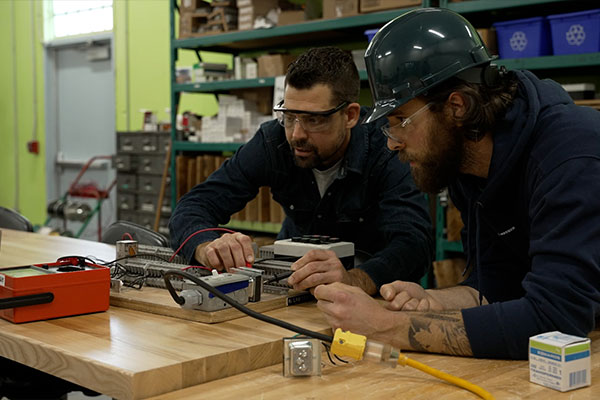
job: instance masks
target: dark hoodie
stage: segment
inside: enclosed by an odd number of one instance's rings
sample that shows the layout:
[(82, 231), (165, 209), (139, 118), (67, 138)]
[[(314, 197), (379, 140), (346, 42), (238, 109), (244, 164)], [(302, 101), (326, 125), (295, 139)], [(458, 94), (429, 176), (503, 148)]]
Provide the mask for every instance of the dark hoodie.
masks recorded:
[(462, 310), (467, 335), (475, 357), (526, 359), (528, 354), (528, 338), (539, 333), (556, 330), (573, 335), (586, 336), (596, 326), (596, 319), (600, 314), (600, 112), (586, 107), (575, 106), (568, 94), (554, 81), (539, 79), (529, 72), (516, 72), (519, 83), (515, 102), (493, 132), (494, 147), (488, 178), (482, 179), (462, 174), (449, 188), (450, 196), (461, 212), (465, 227), (463, 241), (471, 272), (465, 284), (477, 289), (491, 304)]

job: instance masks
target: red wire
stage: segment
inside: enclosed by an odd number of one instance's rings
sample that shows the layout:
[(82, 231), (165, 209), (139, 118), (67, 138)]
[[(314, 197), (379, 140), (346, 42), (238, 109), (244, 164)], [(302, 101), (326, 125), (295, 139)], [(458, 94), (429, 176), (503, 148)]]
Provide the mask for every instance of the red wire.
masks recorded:
[(170, 263), (175, 257), (181, 249), (191, 238), (197, 234), (209, 231), (223, 231), (229, 233), (235, 233), (237, 232), (226, 228), (205, 228), (207, 229), (202, 229), (195, 232), (188, 236), (179, 247), (173, 254), (169, 260)]
[(126, 232), (122, 235), (122, 239), (125, 239), (123, 238), (127, 237), (130, 239), (128, 240), (133, 240), (133, 238), (131, 234), (127, 232)]

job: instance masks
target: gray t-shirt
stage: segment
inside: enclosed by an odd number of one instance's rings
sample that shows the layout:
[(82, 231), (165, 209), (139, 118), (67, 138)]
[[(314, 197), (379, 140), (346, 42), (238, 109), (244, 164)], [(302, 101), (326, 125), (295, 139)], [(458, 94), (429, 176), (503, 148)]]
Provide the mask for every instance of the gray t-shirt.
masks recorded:
[(321, 197), (323, 197), (326, 191), (331, 184), (337, 176), (343, 159), (341, 159), (331, 167), (327, 169), (322, 171), (314, 168), (312, 169), (319, 191)]

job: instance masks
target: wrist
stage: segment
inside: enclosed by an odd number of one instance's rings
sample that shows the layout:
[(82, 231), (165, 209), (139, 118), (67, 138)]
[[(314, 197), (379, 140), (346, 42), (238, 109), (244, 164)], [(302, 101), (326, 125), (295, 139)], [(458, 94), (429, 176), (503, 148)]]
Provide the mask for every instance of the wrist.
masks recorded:
[(210, 242), (204, 242), (197, 246), (194, 253), (194, 257), (197, 262), (201, 265), (205, 266), (210, 267), (206, 258), (205, 248), (207, 247)]
[(404, 313), (395, 311), (391, 311), (382, 307), (382, 311), (378, 319), (378, 323), (374, 325), (375, 331), (367, 338), (386, 343), (398, 348), (406, 348), (404, 343), (399, 340), (402, 336), (399, 332), (399, 330), (408, 325)]
[(371, 278), (366, 272), (361, 269), (357, 268), (352, 268), (347, 274), (349, 281), (347, 284), (358, 287), (364, 290), (368, 294), (372, 296), (377, 294), (377, 288), (375, 284)]

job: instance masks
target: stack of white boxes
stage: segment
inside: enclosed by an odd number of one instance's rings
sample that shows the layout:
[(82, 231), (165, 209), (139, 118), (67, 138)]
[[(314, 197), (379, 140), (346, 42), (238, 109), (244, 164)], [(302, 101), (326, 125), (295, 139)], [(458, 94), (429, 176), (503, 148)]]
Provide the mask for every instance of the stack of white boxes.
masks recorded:
[(234, 142), (247, 142), (253, 135), (260, 124), (271, 119), (273, 117), (263, 115), (256, 111), (256, 105), (248, 100), (242, 99), (232, 95), (219, 95), (219, 112), (217, 116), (207, 118), (203, 118), (201, 134), (201, 141), (206, 143), (209, 142), (229, 143)]
[(266, 16), (269, 11), (278, 8), (278, 0), (237, 0), (238, 14), (238, 30), (249, 30), (254, 28), (254, 22), (257, 17)]

